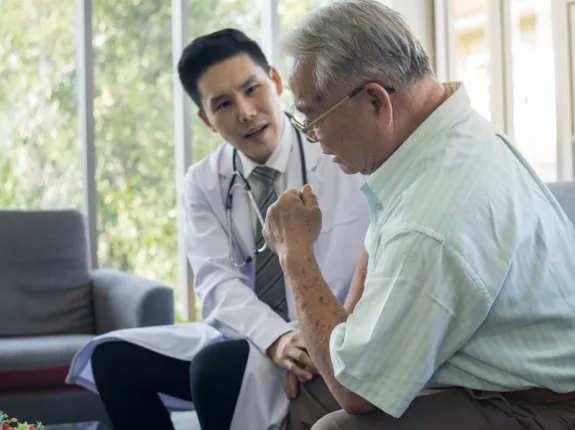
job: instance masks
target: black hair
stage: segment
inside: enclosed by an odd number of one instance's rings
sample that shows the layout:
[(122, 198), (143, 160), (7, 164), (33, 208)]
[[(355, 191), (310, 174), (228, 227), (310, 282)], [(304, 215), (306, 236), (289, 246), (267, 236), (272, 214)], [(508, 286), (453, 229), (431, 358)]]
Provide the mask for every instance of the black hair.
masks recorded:
[(237, 29), (227, 28), (194, 39), (183, 51), (177, 66), (180, 81), (184, 89), (202, 112), (203, 110), (202, 102), (197, 83), (200, 78), (210, 67), (227, 59), (243, 53), (248, 55), (255, 63), (269, 73), (270, 66), (260, 46), (253, 40)]

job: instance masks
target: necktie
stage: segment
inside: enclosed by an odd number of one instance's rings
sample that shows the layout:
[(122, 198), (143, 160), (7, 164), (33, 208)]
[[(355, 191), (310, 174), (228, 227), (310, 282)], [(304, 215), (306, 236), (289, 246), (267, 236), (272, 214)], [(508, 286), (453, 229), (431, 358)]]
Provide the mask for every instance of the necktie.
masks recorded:
[[(287, 305), (285, 293), (285, 287), (283, 273), (277, 255), (267, 247), (262, 253), (256, 255), (255, 292), (259, 299), (270, 306), (278, 314), (287, 321)], [(250, 175), (259, 180), (262, 186), (260, 195), (258, 199), (258, 208), (264, 219), (270, 205), (274, 203), (277, 198), (277, 194), (275, 190), (275, 180), (279, 172), (266, 166), (257, 166)], [(265, 241), (262, 235), (262, 226), (258, 221), (255, 234), (256, 246), (258, 249), (262, 247)]]

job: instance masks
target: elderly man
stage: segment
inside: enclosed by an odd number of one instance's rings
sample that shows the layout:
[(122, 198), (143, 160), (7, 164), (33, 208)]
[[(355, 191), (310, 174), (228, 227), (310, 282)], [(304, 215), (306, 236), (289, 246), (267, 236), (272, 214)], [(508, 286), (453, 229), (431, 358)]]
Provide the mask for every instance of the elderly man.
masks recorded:
[(317, 264), (312, 245), (322, 226), (322, 216), (311, 187), (287, 190), (269, 210), (264, 231), (267, 242), (276, 251), (295, 302), (298, 322), (306, 347), (322, 377), (303, 384), (290, 409), (288, 428), (392, 430), (402, 429), (574, 429), (575, 422), (575, 231), (563, 211), (534, 171), (503, 134), (471, 108), (465, 88), (461, 83), (442, 84), (433, 76), (428, 57), (400, 15), (374, 0), (352, 0), (333, 3), (311, 14), (287, 37), (286, 50), (296, 61), (291, 82), (295, 103), (292, 121), (338, 163), (344, 172), (368, 175), (363, 191), (370, 208), (371, 222), (364, 242), (368, 259), (362, 293), (353, 310), (345, 310), (327, 286)]

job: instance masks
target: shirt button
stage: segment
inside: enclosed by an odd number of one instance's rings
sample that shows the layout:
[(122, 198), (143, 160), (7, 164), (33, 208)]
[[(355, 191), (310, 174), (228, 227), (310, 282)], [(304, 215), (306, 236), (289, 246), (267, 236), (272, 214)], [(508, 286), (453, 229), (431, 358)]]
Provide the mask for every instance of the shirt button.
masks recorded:
[(377, 203), (376, 207), (378, 211), (384, 210), (383, 209), (383, 205), (381, 203)]

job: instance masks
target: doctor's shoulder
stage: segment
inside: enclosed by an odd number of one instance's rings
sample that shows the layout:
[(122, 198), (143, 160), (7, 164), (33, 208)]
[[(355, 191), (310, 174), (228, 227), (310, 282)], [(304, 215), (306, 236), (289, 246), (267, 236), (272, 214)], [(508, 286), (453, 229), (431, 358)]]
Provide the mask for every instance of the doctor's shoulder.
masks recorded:
[(231, 145), (227, 143), (222, 143), (218, 148), (208, 154), (203, 158), (191, 164), (188, 169), (185, 175), (184, 180), (186, 187), (191, 186), (197, 186), (201, 184), (202, 187), (211, 188), (212, 185), (219, 185), (219, 174), (221, 171), (222, 157)]
[(226, 149), (231, 145), (224, 143), (201, 159), (190, 165), (184, 177), (184, 193), (187, 198), (200, 197), (210, 193), (219, 190), (220, 186), (220, 178), (222, 159), (222, 154), (225, 154)]

